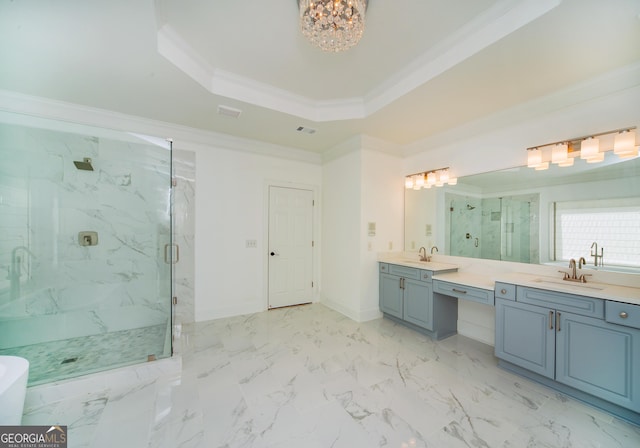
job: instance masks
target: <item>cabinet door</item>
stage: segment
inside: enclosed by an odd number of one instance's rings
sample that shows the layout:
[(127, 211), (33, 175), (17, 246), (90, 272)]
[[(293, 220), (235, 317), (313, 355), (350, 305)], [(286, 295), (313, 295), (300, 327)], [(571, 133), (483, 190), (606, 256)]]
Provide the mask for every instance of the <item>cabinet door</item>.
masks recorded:
[(404, 300), (404, 320), (429, 330), (433, 330), (433, 305), (433, 293), (431, 284), (415, 280), (405, 279)]
[(380, 310), (383, 312), (401, 319), (403, 318), (403, 291), (400, 287), (400, 277), (387, 274), (381, 273), (379, 279), (379, 302)]
[(608, 323), (601, 320), (569, 313), (561, 313), (556, 335), (556, 380), (560, 382), (637, 412), (640, 412), (640, 330)]
[(550, 378), (554, 378), (555, 338), (554, 320), (555, 316), (554, 311), (545, 308), (497, 298), (495, 302), (496, 308), (496, 329), (495, 354), (499, 358), (542, 375)]

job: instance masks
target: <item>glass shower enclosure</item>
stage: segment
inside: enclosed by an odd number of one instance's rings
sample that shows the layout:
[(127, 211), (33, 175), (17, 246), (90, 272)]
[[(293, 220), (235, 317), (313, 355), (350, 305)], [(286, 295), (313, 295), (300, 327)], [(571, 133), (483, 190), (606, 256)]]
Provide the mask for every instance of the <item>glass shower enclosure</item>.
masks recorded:
[(539, 223), (538, 211), (539, 207), (539, 193), (485, 198), (446, 193), (445, 199), (449, 212), (446, 217), (447, 247), (449, 255), (526, 263), (539, 263), (538, 235)]
[(22, 356), (30, 361), (29, 384), (34, 385), (171, 356), (172, 290), (171, 146), (169, 142), (141, 135), (8, 113), (0, 111), (0, 355)]

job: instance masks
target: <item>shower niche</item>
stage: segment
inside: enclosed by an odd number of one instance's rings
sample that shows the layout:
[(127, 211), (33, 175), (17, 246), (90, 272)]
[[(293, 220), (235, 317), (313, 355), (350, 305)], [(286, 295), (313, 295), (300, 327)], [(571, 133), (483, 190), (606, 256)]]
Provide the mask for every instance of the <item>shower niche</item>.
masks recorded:
[(98, 233), (94, 231), (82, 231), (78, 233), (78, 244), (81, 246), (96, 246), (98, 243)]
[(29, 383), (33, 385), (171, 356), (172, 265), (164, 261), (164, 246), (172, 246), (171, 145), (166, 141), (130, 133), (41, 119), (2, 112), (0, 116), (0, 315), (0, 355), (19, 355), (30, 360)]

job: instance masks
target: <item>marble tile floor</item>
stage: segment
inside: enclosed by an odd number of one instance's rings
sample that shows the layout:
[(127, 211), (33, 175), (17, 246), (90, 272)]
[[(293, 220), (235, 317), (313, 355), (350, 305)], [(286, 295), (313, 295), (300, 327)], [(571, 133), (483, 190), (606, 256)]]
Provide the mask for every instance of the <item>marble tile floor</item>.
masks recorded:
[(151, 378), (127, 376), (121, 381), (75, 394), (47, 394), (45, 385), (29, 389), (23, 425), (68, 425), (69, 447), (164, 447), (346, 448), (393, 447), (507, 447), (640, 447), (640, 428), (497, 367), (492, 347), (458, 335), (438, 342), (383, 318), (359, 324), (319, 303), (200, 323), (184, 327), (180, 339), (182, 356), (180, 369)]

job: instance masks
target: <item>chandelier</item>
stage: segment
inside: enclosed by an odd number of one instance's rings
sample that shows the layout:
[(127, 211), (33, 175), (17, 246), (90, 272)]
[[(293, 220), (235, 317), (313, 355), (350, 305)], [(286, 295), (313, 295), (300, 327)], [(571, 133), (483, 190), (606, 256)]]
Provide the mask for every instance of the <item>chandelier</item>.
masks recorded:
[(310, 42), (324, 51), (333, 52), (345, 51), (358, 43), (364, 31), (365, 12), (367, 5), (367, 0), (298, 0), (300, 12), (300, 24), (302, 32), (310, 41)]

